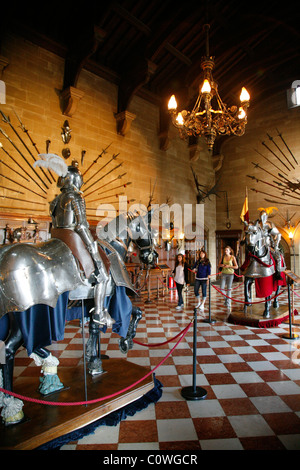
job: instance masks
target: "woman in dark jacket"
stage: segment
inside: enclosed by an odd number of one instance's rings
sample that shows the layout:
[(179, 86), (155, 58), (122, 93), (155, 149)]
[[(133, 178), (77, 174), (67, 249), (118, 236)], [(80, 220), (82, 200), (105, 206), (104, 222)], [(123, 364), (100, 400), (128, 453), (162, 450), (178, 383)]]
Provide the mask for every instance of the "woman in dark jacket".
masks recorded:
[[(207, 286), (209, 277), (211, 274), (211, 265), (206, 253), (204, 250), (200, 250), (199, 258), (194, 265), (193, 270), (196, 274), (195, 282), (194, 287), (194, 291), (196, 298), (198, 302), (197, 303), (196, 308), (204, 309), (204, 305), (206, 300), (207, 292)], [(201, 303), (199, 293), (200, 285), (202, 292), (202, 301)]]

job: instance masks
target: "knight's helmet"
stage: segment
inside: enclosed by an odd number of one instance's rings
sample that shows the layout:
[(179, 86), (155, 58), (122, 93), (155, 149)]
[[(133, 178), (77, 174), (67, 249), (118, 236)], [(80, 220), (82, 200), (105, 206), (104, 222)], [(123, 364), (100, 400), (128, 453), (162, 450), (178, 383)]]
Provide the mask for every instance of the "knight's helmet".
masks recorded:
[(71, 189), (75, 187), (79, 191), (83, 183), (83, 178), (78, 166), (78, 162), (75, 160), (73, 160), (71, 165), (69, 167), (68, 165), (68, 170), (66, 176), (61, 176), (59, 177), (57, 182), (57, 186), (64, 189), (71, 188)]
[(268, 219), (268, 215), (266, 211), (264, 210), (263, 209), (260, 213), (260, 217), (262, 225), (263, 228), (267, 223)]

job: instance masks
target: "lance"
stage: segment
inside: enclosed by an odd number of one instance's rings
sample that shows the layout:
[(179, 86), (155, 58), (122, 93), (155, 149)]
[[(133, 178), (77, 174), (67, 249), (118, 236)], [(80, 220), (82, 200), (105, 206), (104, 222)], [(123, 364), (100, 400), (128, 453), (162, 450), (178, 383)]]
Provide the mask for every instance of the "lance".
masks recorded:
[(287, 149), (290, 153), (294, 160), (297, 165), (298, 165), (298, 163), (296, 159), (288, 146), (285, 141), (283, 137), (282, 138), (282, 134), (277, 130), (279, 129), (276, 129), (278, 133), (278, 137), (279, 136), (286, 147)]
[(118, 154), (114, 154), (109, 161), (100, 168), (97, 172), (97, 173), (92, 174), (92, 176), (85, 181), (85, 184), (87, 184), (87, 182), (91, 180), (96, 174), (100, 172), (110, 163), (116, 159), (119, 154), (118, 152)]
[(275, 163), (271, 161), (265, 156), (256, 149), (254, 149), (258, 154), (262, 156), (265, 160), (276, 168), (280, 171), (284, 173), (287, 177), (287, 174), (283, 172), (283, 170), (278, 167)]
[(26, 187), (23, 185), (15, 181), (7, 176), (2, 174), (3, 173), (0, 173), (0, 177), (1, 175), (2, 177), (7, 179), (15, 184), (16, 184), (31, 192), (44, 199), (48, 199), (46, 197), (37, 193), (30, 188)]
[(106, 174), (99, 178), (87, 188), (85, 190), (89, 189), (105, 177), (113, 171), (123, 165), (123, 162), (122, 162), (115, 167), (106, 173)]
[[(0, 126), (0, 132), (2, 133), (18, 152), (27, 164), (38, 177), (40, 178), (38, 174), (37, 174), (35, 170), (18, 148), (10, 138)], [(46, 194), (47, 194), (45, 190), (41, 187), (37, 181), (32, 178), (31, 178), (34, 183)]]
[(278, 196), (275, 196), (272, 194), (257, 190), (253, 188), (250, 188), (250, 190), (254, 191), (254, 192), (263, 194), (269, 196), (274, 197), (278, 197), (276, 198), (283, 200), (281, 201), (285, 201), (287, 200)]
[[(96, 189), (98, 190), (104, 188), (106, 186), (111, 184), (117, 180), (120, 179), (128, 173), (124, 173), (121, 175), (119, 175), (115, 178), (101, 186)], [(87, 197), (95, 192), (97, 190), (95, 190), (93, 191), (87, 195), (84, 196)]]
[(107, 153), (107, 149), (109, 148), (111, 144), (110, 144), (104, 149), (102, 149), (102, 151), (98, 156), (91, 164), (83, 174), (82, 176), (83, 176), (91, 169), (93, 165), (97, 163), (98, 159), (102, 157), (102, 155), (106, 154)]
[(288, 171), (290, 171), (290, 168), (275, 154), (276, 153), (272, 151), (265, 143), (266, 142), (262, 142), (262, 146), (263, 144), (275, 157), (279, 160), (281, 164), (283, 164)]
[(292, 163), (291, 163), (287, 157), (282, 151), (275, 141), (274, 141), (273, 137), (271, 137), (267, 132), (267, 135), (271, 141), (276, 147), (287, 161), (292, 168), (295, 169), (295, 168)]
[[(24, 199), (19, 198), (15, 197), (0, 195), (0, 198), (3, 198), (11, 200), (16, 200), (24, 202)], [(41, 205), (45, 206), (45, 203), (41, 203), (34, 201), (26, 200), (26, 203), (32, 203), (37, 205)]]
[(24, 176), (16, 170), (15, 170), (11, 167), (5, 162), (1, 159), (0, 158), (0, 163), (1, 163), (7, 167), (8, 169), (9, 167), (9, 170), (17, 174), (23, 178), (28, 182), (30, 182), (30, 180), (29, 180)]
[[(18, 115), (15, 110), (13, 110), (18, 120), (19, 120), (20, 126), (23, 132), (26, 133), (31, 143), (35, 149), (38, 155), (40, 154), (36, 144), (31, 137), (28, 130), (23, 123)], [(49, 168), (48, 170), (49, 172), (54, 182), (55, 182), (55, 179), (50, 170)], [(41, 168), (42, 172), (43, 172), (50, 183), (52, 183), (44, 172), (43, 168)]]

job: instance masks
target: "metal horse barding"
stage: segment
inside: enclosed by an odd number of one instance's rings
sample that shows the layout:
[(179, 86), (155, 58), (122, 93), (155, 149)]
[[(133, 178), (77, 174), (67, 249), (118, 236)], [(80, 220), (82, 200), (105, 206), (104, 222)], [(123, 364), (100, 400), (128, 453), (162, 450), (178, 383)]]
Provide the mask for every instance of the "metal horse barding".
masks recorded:
[[(14, 244), (0, 249), (0, 318), (8, 313), (10, 325), (10, 329), (5, 342), (6, 363), (2, 365), (2, 385), (5, 390), (13, 391), (13, 373), (15, 352), (24, 344), (24, 336), (16, 315), (20, 312), (27, 314), (26, 310), (33, 306), (42, 304), (54, 308), (62, 294), (69, 292), (69, 298), (73, 300), (82, 300), (92, 302), (94, 297), (93, 290), (94, 286), (89, 284), (84, 276), (79, 263), (68, 246), (59, 239), (53, 238), (45, 242), (33, 245), (27, 244)], [(145, 217), (128, 217), (127, 223), (122, 223), (122, 231), (111, 237), (104, 229), (97, 234), (104, 239), (98, 239), (99, 245), (105, 250), (110, 261), (110, 288), (106, 295), (110, 298), (117, 294), (118, 289), (133, 288), (123, 262), (129, 246), (132, 240), (140, 251), (140, 259), (147, 264), (154, 263), (157, 255), (152, 246), (151, 232), (149, 228), (152, 213), (147, 213)], [(45, 388), (44, 394), (63, 387), (58, 378), (56, 372), (58, 360), (50, 354), (45, 347), (48, 343), (34, 350), (33, 356), (37, 364), (42, 366), (45, 379), (51, 380), (41, 386)], [(0, 392), (0, 407), (3, 407), (1, 415), (5, 425), (18, 423), (23, 420), (22, 401)], [(90, 336), (87, 347), (87, 352), (89, 360), (89, 370), (91, 374), (102, 372), (100, 353), (98, 349), (100, 326), (91, 320), (89, 330)], [(129, 323), (126, 336), (120, 339), (120, 350), (125, 353), (132, 345), (132, 340), (135, 335), (137, 325), (141, 317), (141, 310), (131, 306), (129, 317), (132, 313), (132, 319), (124, 318), (119, 319)], [(60, 316), (66, 314), (58, 309), (52, 314)], [(34, 335), (39, 335), (39, 330), (30, 332)], [(122, 220), (119, 215), (118, 224)]]
[(284, 275), (280, 272), (285, 270), (285, 264), (283, 256), (279, 252), (277, 242), (276, 249), (272, 249), (272, 230), (260, 225), (259, 220), (252, 224), (245, 223), (246, 227), (245, 236), (246, 258), (244, 263), (241, 267), (241, 271), (245, 278), (244, 289), (244, 296), (245, 302), (244, 309), (244, 313), (247, 313), (247, 307), (251, 305), (251, 286), (255, 280), (256, 296), (259, 298), (265, 298), (265, 305), (263, 315), (264, 318), (269, 318), (270, 314), (271, 294), (275, 292), (273, 307), (278, 309), (278, 296), (281, 286), (285, 284), (285, 280)]

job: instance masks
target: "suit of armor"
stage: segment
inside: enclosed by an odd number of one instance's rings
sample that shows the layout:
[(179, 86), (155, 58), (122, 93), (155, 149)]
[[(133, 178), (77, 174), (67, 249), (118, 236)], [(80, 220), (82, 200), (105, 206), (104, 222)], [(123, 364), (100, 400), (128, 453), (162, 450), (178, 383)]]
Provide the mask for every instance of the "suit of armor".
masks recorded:
[(260, 214), (260, 218), (262, 229), (266, 237), (267, 242), (269, 246), (270, 246), (272, 250), (272, 254), (275, 260), (276, 272), (279, 273), (285, 269), (285, 262), (282, 263), (282, 258), (279, 246), (281, 238), (281, 235), (278, 229), (272, 224), (268, 220), (268, 215), (264, 210)]
[(73, 162), (71, 166), (69, 166), (67, 175), (58, 179), (57, 186), (61, 188), (61, 194), (56, 197), (50, 204), (50, 212), (52, 219), (52, 226), (56, 229), (67, 229), (75, 231), (82, 239), (93, 260), (95, 267), (92, 280), (95, 284), (94, 291), (94, 299), (95, 305), (93, 315), (93, 320), (97, 323), (110, 326), (114, 321), (104, 307), (104, 302), (109, 275), (99, 253), (97, 242), (92, 237), (86, 217), (86, 208), (85, 201), (80, 190), (83, 183), (82, 176), (78, 168), (77, 162)]

